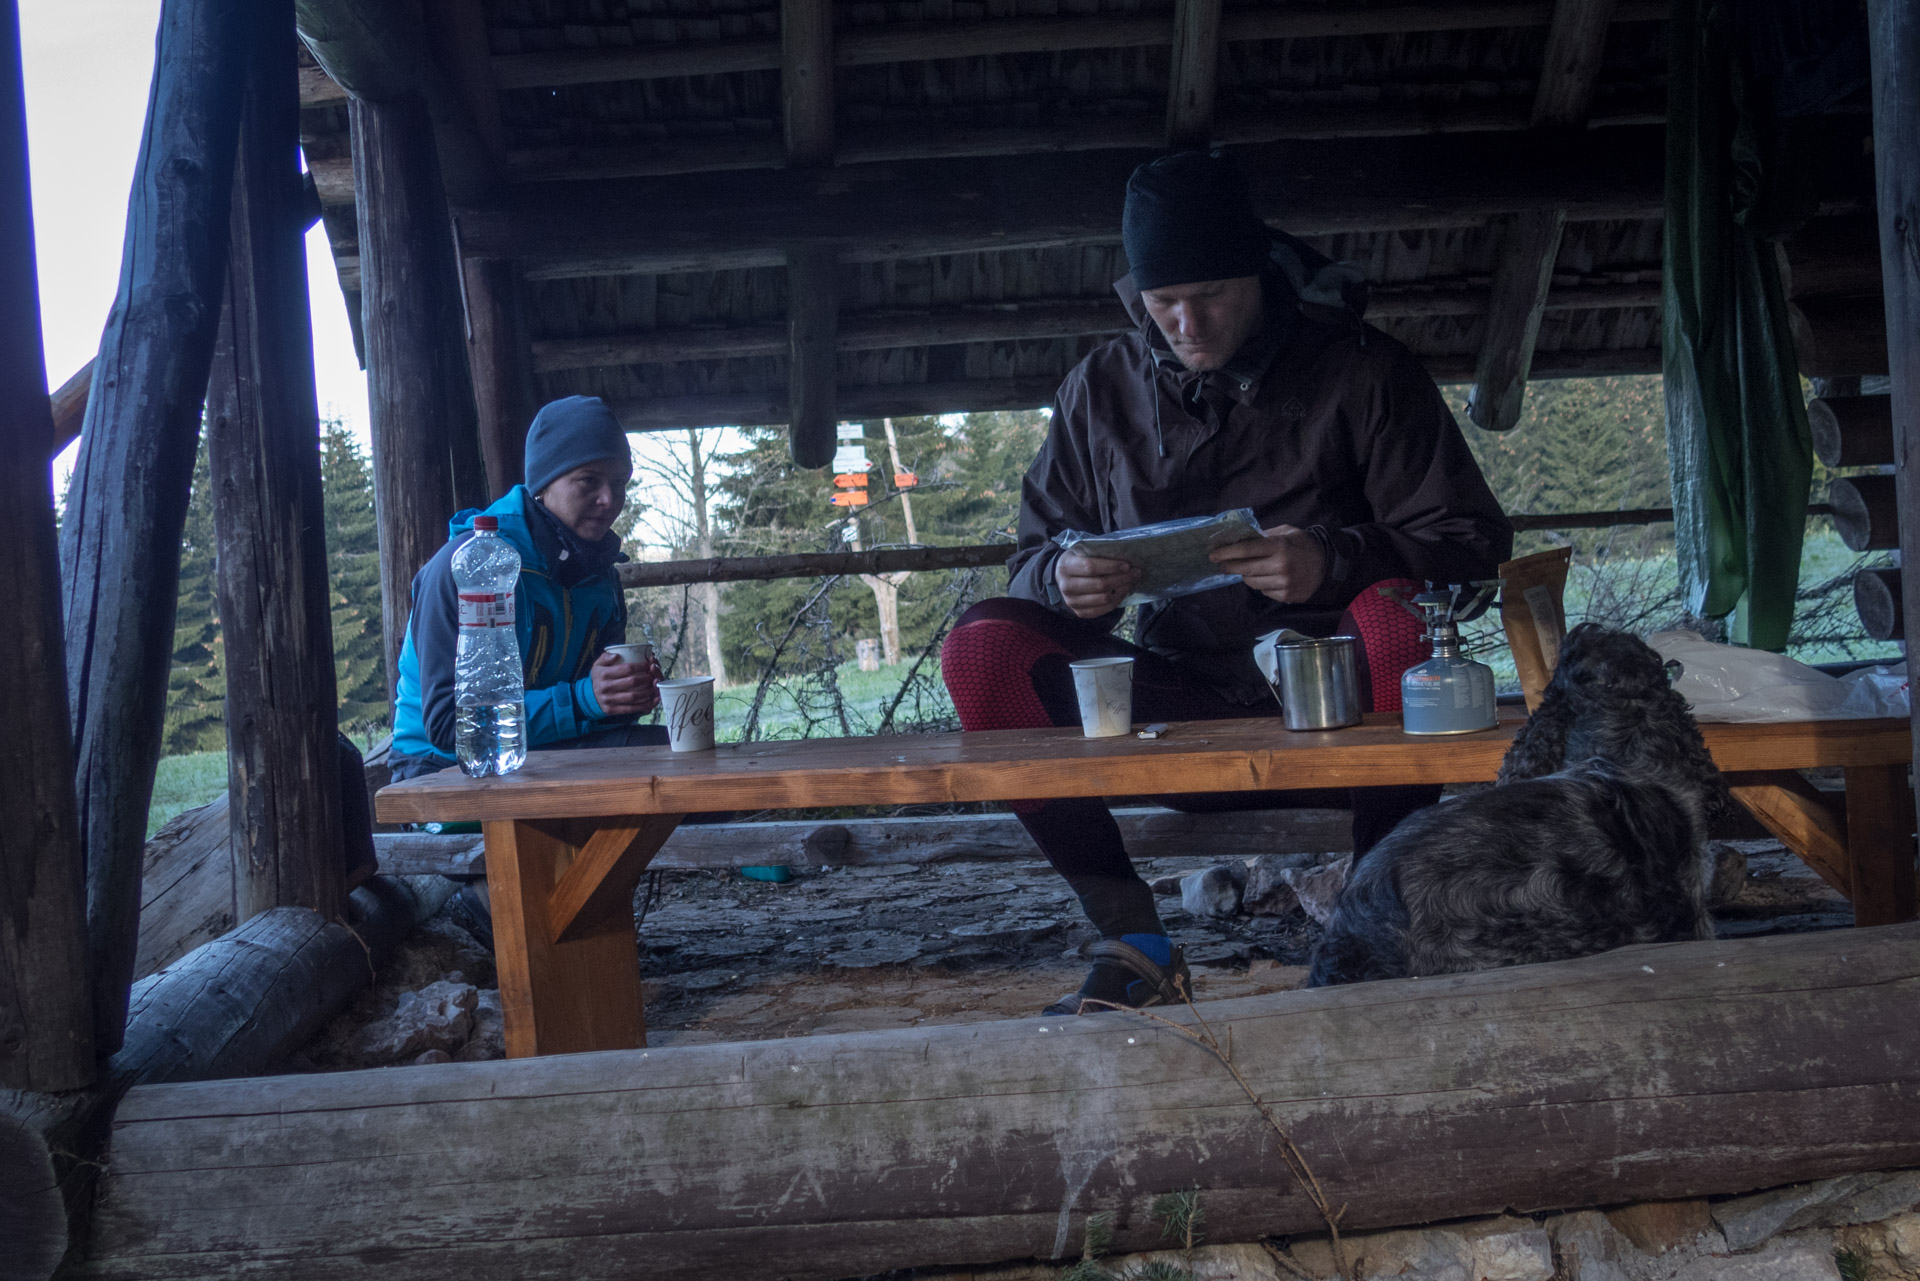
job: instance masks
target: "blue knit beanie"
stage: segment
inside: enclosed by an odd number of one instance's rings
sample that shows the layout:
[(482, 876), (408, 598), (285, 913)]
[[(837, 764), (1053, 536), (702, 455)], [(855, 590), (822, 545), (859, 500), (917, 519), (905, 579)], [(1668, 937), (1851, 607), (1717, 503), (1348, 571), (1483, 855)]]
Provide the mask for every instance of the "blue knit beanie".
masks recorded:
[(626, 435), (615, 415), (600, 398), (575, 395), (551, 402), (540, 409), (530, 427), (525, 445), (524, 466), (527, 490), (537, 495), (558, 477), (575, 468), (601, 460), (614, 459), (631, 469), (631, 458)]

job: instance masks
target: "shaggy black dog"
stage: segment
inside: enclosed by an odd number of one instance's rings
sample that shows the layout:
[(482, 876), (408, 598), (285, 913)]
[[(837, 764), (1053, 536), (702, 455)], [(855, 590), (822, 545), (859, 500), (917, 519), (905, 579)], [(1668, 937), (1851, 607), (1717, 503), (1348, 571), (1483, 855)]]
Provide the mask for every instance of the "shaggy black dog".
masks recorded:
[(1633, 635), (1585, 623), (1570, 631), (1541, 705), (1511, 744), (1494, 788), (1412, 814), (1362, 859), (1337, 902), (1325, 935), (1311, 959), (1310, 987), (1385, 978), (1452, 973), (1577, 957), (1631, 944), (1712, 937), (1705, 901), (1710, 874), (1704, 847), (1708, 819), (1732, 802), (1686, 704), (1671, 688), (1661, 656)]

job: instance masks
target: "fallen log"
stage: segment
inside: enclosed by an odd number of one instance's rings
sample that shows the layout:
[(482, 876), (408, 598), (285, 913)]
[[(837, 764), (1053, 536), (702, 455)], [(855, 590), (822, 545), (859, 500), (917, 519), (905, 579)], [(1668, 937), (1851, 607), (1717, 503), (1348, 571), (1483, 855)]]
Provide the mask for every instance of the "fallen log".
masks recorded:
[(0, 1091), (0, 1241), (29, 1243), (24, 1251), (0, 1252), (0, 1281), (42, 1281), (52, 1274), (73, 1224), (84, 1221), (98, 1164), (82, 1155), (101, 1151), (116, 1106), (127, 1090), (143, 1083), (192, 1081), (262, 1072), (308, 1042), (372, 980), (374, 970), (415, 927), (443, 905), (454, 885), (440, 877), (401, 881), (376, 878), (349, 896), (349, 923), (329, 922), (305, 908), (273, 908), (133, 985), (124, 1042), (95, 1089), (61, 1097)]
[[(1276, 1136), (1219, 1061), (1175, 1030), (1134, 1015), (1113, 1014), (405, 1069), (138, 1088), (122, 1104), (85, 1277), (226, 1278), (295, 1270), (306, 1281), (365, 1277), (375, 1267), (422, 1281), (500, 1277), (833, 1278), (936, 1263), (957, 1265), (1077, 1253), (1088, 1214), (1112, 1212), (1118, 1248), (1140, 1248), (1158, 1238), (1146, 1210), (1159, 1193), (1197, 1187), (1215, 1241), (1318, 1231), (1324, 1226), (1288, 1173)], [(1827, 1175), (1920, 1164), (1919, 924), (1845, 933), (1642, 947), (1560, 964), (1241, 999), (1200, 1007), (1353, 1228), (1742, 1191)]]

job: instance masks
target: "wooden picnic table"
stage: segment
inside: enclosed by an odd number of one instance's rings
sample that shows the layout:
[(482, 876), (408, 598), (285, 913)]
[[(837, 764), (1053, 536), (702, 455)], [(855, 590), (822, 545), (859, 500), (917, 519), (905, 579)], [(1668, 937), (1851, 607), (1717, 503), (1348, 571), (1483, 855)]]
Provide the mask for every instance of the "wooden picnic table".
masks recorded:
[[(632, 895), (651, 858), (686, 814), (721, 811), (1242, 792), (1399, 784), (1491, 782), (1524, 713), (1505, 709), (1496, 729), (1465, 735), (1419, 739), (1402, 733), (1398, 714), (1369, 715), (1363, 725), (1336, 731), (1289, 733), (1277, 718), (1174, 723), (1160, 739), (1088, 739), (1072, 728), (724, 744), (710, 752), (673, 753), (664, 746), (531, 754), (522, 770), (504, 777), (471, 780), (452, 770), (384, 787), (375, 802), (381, 822), (480, 821), (483, 827), (507, 1050), (510, 1057), (645, 1045), (644, 1007), (632, 915)], [(1776, 836), (1854, 903), (1857, 924), (1888, 924), (1915, 916), (1910, 726), (1904, 719), (1702, 725), (1708, 746), (1737, 796)], [(1840, 766), (1847, 784), (1840, 808), (1795, 771)]]

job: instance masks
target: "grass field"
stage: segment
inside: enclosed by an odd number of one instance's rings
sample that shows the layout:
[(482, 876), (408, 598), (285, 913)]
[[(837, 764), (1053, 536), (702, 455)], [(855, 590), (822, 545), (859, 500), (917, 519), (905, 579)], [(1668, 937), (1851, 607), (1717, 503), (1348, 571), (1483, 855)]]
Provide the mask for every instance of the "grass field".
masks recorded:
[(161, 758), (159, 763), (148, 818), (147, 835), (150, 839), (167, 821), (184, 811), (207, 803), (219, 795), (227, 786), (227, 765), (225, 752), (203, 752)]

